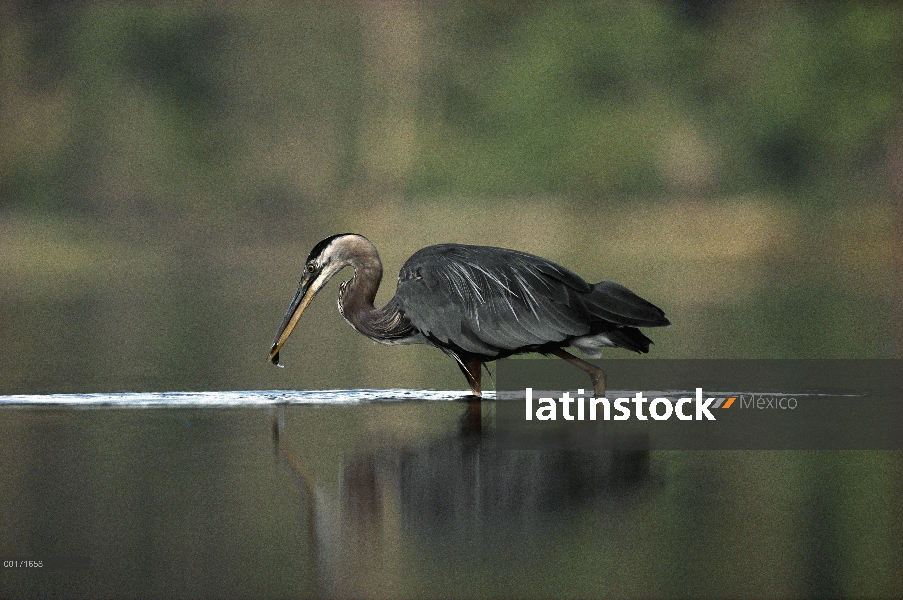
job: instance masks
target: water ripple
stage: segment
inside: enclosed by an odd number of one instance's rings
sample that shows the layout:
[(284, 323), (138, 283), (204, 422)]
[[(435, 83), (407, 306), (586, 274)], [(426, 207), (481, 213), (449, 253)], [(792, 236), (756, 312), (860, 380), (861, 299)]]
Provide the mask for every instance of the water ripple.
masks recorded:
[[(460, 391), (415, 390), (407, 389), (358, 389), (354, 390), (316, 390), (310, 391), (280, 390), (201, 392), (94, 393), (78, 394), (14, 395), (0, 396), (0, 407), (11, 406), (115, 407), (133, 408), (164, 407), (224, 407), (286, 405), (349, 405), (384, 402), (420, 401), (439, 402), (458, 401), (469, 397)], [(756, 392), (745, 391), (741, 392), (706, 392), (706, 396), (730, 397), (773, 396), (817, 397), (838, 395), (856, 397), (861, 394), (824, 394), (820, 393)], [(646, 398), (662, 396), (672, 401), (678, 397), (693, 396), (695, 392), (687, 390), (667, 390), (663, 391), (643, 391)], [(524, 399), (524, 392), (502, 391), (497, 399), (518, 400)], [(607, 398), (634, 397), (637, 391), (608, 390)], [(534, 400), (546, 396), (559, 396), (559, 392), (536, 390), (532, 393)], [(496, 392), (486, 391), (483, 399), (492, 400), (497, 398)]]
[[(420, 401), (454, 401), (466, 398), (465, 394), (459, 391), (392, 389), (385, 390), (366, 389), (362, 390), (327, 390), (305, 391), (280, 390), (258, 391), (191, 392), (113, 393), (27, 395), (14, 395), (0, 396), (0, 406), (116, 407), (121, 408), (177, 407), (207, 407), (266, 406), (284, 404), (358, 404), (379, 402)], [(487, 399), (494, 398), (494, 392), (488, 392), (483, 396)]]

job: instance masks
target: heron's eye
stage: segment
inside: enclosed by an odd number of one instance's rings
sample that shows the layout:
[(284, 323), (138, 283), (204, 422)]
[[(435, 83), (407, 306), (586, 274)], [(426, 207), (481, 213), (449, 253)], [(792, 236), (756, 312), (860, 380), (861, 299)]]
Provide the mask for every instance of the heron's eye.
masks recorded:
[(312, 263), (307, 265), (306, 269), (308, 273), (314, 273), (316, 269), (314, 265)]

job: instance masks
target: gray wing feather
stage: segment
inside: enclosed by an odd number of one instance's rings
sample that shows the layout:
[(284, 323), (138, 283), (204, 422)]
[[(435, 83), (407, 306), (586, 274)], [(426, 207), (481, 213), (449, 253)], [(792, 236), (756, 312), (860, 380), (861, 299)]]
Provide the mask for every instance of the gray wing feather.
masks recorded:
[(594, 316), (617, 324), (638, 327), (651, 327), (668, 325), (669, 321), (665, 318), (662, 310), (637, 295), (626, 287), (611, 281), (603, 281), (593, 286), (593, 293), (586, 296), (587, 306)]
[(441, 245), (426, 248), (414, 254), (401, 270), (396, 298), (413, 325), (426, 335), (442, 342), (453, 344), (468, 352), (492, 356), (502, 351), (557, 342), (589, 333), (592, 318), (599, 311), (586, 305), (584, 298), (593, 295), (593, 286), (565, 268), (539, 257), (507, 249), (454, 245)]

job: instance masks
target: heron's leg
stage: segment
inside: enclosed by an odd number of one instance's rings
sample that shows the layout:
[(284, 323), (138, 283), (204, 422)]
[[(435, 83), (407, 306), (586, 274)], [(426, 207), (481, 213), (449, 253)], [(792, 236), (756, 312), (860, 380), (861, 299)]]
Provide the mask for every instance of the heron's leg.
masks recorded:
[(465, 358), (462, 363), (459, 363), (459, 367), (464, 374), (471, 388), (472, 395), (478, 397), (482, 397), (481, 388), (481, 370), (482, 364), (479, 360), (472, 358)]
[(589, 374), (594, 387), (594, 394), (598, 397), (604, 396), (606, 389), (606, 374), (602, 369), (592, 364), (573, 355), (562, 349), (552, 350), (552, 354), (559, 357)]

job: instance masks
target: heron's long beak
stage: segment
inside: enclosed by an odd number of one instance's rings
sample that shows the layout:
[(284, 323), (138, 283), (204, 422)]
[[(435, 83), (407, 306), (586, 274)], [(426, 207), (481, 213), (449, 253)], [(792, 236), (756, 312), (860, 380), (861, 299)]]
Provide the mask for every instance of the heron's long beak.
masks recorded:
[(323, 285), (315, 276), (305, 274), (301, 281), (274, 339), (269, 352), (269, 359), (273, 364), (278, 365), (280, 349), (291, 334), (302, 314), (312, 299)]

